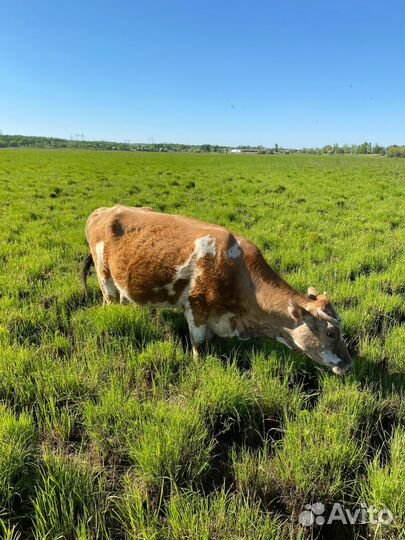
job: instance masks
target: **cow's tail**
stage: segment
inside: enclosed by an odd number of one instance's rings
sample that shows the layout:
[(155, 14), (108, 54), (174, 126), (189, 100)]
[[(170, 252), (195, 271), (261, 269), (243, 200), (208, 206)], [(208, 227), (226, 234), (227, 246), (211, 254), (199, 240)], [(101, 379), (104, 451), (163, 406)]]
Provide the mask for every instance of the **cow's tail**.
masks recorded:
[(88, 296), (87, 281), (87, 276), (89, 273), (92, 266), (94, 266), (94, 261), (92, 256), (91, 254), (86, 257), (86, 258), (83, 265), (81, 274), (81, 278), (83, 290), (83, 298), (86, 303), (87, 301)]

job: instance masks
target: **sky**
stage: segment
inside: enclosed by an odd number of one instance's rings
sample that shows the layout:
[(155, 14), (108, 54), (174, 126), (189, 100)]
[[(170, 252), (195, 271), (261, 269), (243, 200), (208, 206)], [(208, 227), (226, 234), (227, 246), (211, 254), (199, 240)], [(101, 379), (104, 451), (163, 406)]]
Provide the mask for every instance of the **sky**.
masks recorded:
[(82, 133), (86, 138), (138, 142), (171, 142), (197, 144), (252, 145), (295, 147), (308, 147), (339, 143), (357, 144), (366, 141), (382, 144), (405, 144), (405, 0), (317, 0), (247, 1), (117, 0), (110, 2), (103, 0), (0, 0), (0, 129), (3, 133), (54, 136), (68, 138)]

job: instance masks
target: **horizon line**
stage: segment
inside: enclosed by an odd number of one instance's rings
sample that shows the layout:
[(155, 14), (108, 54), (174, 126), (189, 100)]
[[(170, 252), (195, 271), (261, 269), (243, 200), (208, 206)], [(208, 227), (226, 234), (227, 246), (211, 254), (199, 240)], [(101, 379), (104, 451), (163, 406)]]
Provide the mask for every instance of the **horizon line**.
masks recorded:
[(28, 135), (20, 133), (6, 133), (0, 130), (0, 137), (16, 137), (39, 138), (52, 139), (62, 141), (80, 143), (95, 143), (100, 142), (113, 143), (123, 145), (142, 145), (146, 146), (171, 145), (175, 145), (195, 147), (207, 146), (216, 147), (241, 149), (241, 148), (264, 149), (273, 149), (277, 147), (281, 149), (290, 150), (321, 149), (328, 146), (332, 147), (346, 147), (359, 146), (363, 144), (371, 144), (371, 146), (380, 146), (383, 148), (387, 148), (391, 146), (402, 146), (404, 145), (395, 143), (387, 145), (379, 144), (378, 142), (364, 141), (361, 143), (327, 143), (320, 146), (286, 146), (276, 143), (272, 146), (268, 146), (261, 144), (256, 145), (248, 144), (242, 144), (236, 145), (211, 143), (207, 142), (203, 143), (196, 143), (165, 141), (161, 141), (155, 142), (154, 137), (150, 137), (151, 140), (147, 142), (138, 141), (134, 141), (130, 139), (124, 139), (121, 141), (115, 139), (101, 138), (86, 138), (83, 133), (72, 135), (69, 137), (60, 137), (52, 135)]

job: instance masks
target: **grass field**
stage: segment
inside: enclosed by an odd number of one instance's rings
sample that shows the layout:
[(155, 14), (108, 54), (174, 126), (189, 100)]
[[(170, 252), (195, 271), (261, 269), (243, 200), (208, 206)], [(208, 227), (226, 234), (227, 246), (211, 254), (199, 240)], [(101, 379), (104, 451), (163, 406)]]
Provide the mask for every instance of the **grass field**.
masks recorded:
[[(365, 156), (267, 156), (193, 155), (17, 150), (0, 151), (0, 537), (45, 539), (256, 540), (315, 538), (399, 538), (405, 531), (405, 161)], [(344, 331), (356, 362), (353, 372), (343, 379), (273, 342), (240, 342), (219, 340), (198, 360), (192, 359), (183, 315), (171, 310), (152, 312), (133, 306), (103, 306), (95, 277), (91, 277), (89, 303), (84, 306), (78, 271), (88, 251), (83, 232), (86, 218), (95, 207), (120, 203), (193, 216), (229, 227), (257, 243), (272, 266), (303, 293), (309, 285), (327, 291), (343, 319)], [(360, 502), (393, 512), (394, 524), (300, 526), (297, 517), (307, 503), (322, 502), (329, 510), (335, 502), (356, 509)]]

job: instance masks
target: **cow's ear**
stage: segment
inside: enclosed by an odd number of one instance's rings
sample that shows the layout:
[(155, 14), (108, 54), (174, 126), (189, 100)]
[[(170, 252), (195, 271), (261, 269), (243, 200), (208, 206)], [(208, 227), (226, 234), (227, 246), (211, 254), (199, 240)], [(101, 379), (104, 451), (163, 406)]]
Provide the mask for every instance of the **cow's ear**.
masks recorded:
[(306, 317), (310, 316), (310, 313), (303, 307), (298, 304), (293, 300), (290, 300), (288, 306), (288, 310), (289, 314), (296, 322), (301, 323), (303, 322)]
[(310, 298), (312, 300), (317, 300), (318, 294), (318, 293), (314, 287), (309, 287), (307, 291), (308, 298)]

